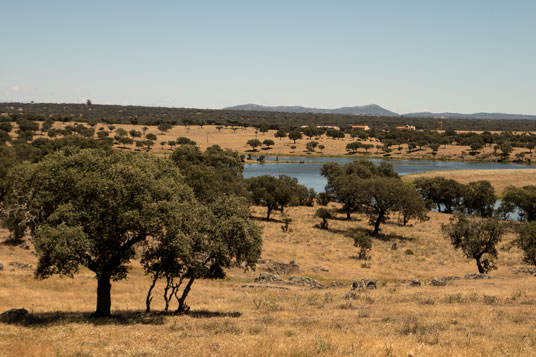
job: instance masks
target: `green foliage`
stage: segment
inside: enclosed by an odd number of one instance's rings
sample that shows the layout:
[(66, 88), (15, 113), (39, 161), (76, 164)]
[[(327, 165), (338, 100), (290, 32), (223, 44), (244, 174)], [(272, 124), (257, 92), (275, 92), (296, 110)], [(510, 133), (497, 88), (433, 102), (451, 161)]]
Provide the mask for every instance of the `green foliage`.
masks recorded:
[(464, 254), (467, 258), (475, 259), (480, 274), (497, 268), (494, 263), (497, 256), (496, 246), (500, 241), (505, 231), (505, 225), (500, 221), (492, 218), (480, 219), (469, 218), (458, 213), (455, 217), (451, 218), (451, 223), (447, 225), (442, 225), (442, 229), (446, 237), (450, 239), (455, 249), (461, 249)]
[(247, 145), (250, 146), (251, 146), (253, 151), (257, 151), (256, 148), (262, 145), (261, 141), (257, 139), (251, 139), (247, 141)]
[(442, 177), (435, 177), (431, 178), (419, 178), (414, 181), (415, 186), (421, 195), (426, 200), (428, 207), (435, 207), (440, 213), (443, 209), (447, 213), (452, 213), (462, 207), (464, 195), (465, 197), (466, 186), (453, 180)]
[(359, 234), (354, 237), (354, 246), (358, 248), (359, 249), (357, 257), (357, 259), (363, 260), (367, 260), (370, 259), (369, 253), (372, 248), (372, 239), (367, 235), (363, 234)]
[(523, 258), (524, 262), (531, 265), (536, 266), (536, 222), (530, 222), (518, 226), (517, 230), (519, 235), (515, 242), (518, 247), (523, 250), (524, 254)]
[(366, 213), (374, 227), (372, 235), (378, 235), (380, 224), (386, 220), (390, 212), (399, 211), (404, 215), (405, 224), (410, 218), (426, 219), (426, 210), (423, 201), (412, 187), (404, 185), (390, 164), (382, 163), (378, 165), (366, 160), (360, 160), (341, 166), (335, 163), (324, 164), (320, 173), (327, 178), (326, 192), (334, 196), (337, 201), (343, 203), (343, 208), (349, 220), (351, 212), (362, 211)]
[(130, 136), (133, 138), (138, 138), (142, 136), (142, 132), (137, 130), (132, 129), (132, 130), (129, 131)]
[(397, 210), (401, 213), (404, 227), (411, 219), (415, 219), (419, 221), (423, 221), (429, 219), (427, 215), (428, 210), (422, 197), (418, 194), (413, 186), (409, 185), (404, 185), (406, 186), (400, 188), (402, 195), (403, 199), (399, 203)]
[(326, 136), (335, 139), (340, 138), (344, 138), (345, 136), (344, 132), (342, 130), (338, 130), (333, 128), (328, 128), (326, 131)]
[(196, 142), (186, 137), (180, 137), (176, 140), (176, 144), (181, 145), (196, 145)]
[(352, 153), (356, 153), (358, 149), (362, 147), (362, 146), (361, 142), (355, 141), (357, 142), (353, 142), (346, 145), (346, 150), (352, 152)]
[(166, 123), (159, 123), (157, 127), (160, 132), (163, 133), (169, 131), (173, 126), (172, 124)]
[(303, 135), (302, 134), (299, 130), (292, 130), (288, 135), (288, 136), (291, 141), (292, 139), (295, 144), (296, 140), (302, 139)]
[(319, 205), (324, 206), (325, 206), (331, 202), (332, 198), (330, 194), (325, 192), (320, 192), (318, 195), (317, 201)]
[(315, 148), (317, 147), (319, 143), (316, 141), (311, 141), (306, 144), (306, 148), (308, 152), (314, 152)]
[(312, 206), (316, 195), (313, 190), (308, 190), (304, 185), (299, 185), (297, 179), (282, 174), (279, 178), (268, 175), (253, 177), (246, 180), (247, 187), (250, 193), (250, 196), (254, 204), (267, 207), (267, 214), (266, 219), (269, 220), (271, 212), (275, 209), (279, 209), (283, 213), (285, 206), (308, 205)]
[(39, 259), (35, 275), (39, 278), (46, 278), (55, 274), (73, 276), (81, 265), (94, 272), (98, 280), (96, 315), (107, 317), (110, 313), (110, 298), (111, 280), (123, 279), (127, 276), (129, 260), (134, 257), (136, 247), (147, 241), (148, 237), (158, 237), (175, 231), (170, 217), (176, 218), (187, 212), (193, 211), (196, 206), (191, 191), (184, 183), (178, 171), (171, 162), (146, 155), (90, 149), (70, 149), (48, 155), (37, 164), (25, 163), (10, 171), (8, 177), (11, 185), (5, 200), (4, 212), (16, 218), (16, 224), (9, 229), (30, 229)]
[(521, 221), (532, 221), (536, 220), (536, 185), (529, 185), (522, 187), (509, 186), (504, 190), (502, 202), (499, 211), (505, 216), (516, 211)]
[(329, 209), (323, 208), (318, 208), (316, 212), (315, 213), (315, 217), (321, 218), (322, 222), (320, 223), (319, 228), (324, 229), (328, 229), (328, 219), (332, 219), (333, 218), (333, 214), (332, 213)]
[(242, 174), (243, 170), (243, 163), (238, 153), (227, 149), (223, 150), (218, 146), (211, 146), (203, 153), (197, 146), (191, 145), (183, 145), (176, 148), (171, 157), (172, 161), (178, 166), (187, 184), (192, 187), (197, 198), (203, 202), (212, 202), (218, 197), (224, 194), (233, 194), (246, 196), (247, 192)]
[(466, 187), (463, 198), (463, 206), (467, 212), (479, 215), (483, 218), (490, 217), (493, 215), (496, 201), (497, 200), (494, 189), (489, 181), (484, 180), (482, 181), (470, 182)]
[(280, 140), (285, 137), (287, 136), (287, 135), (286, 131), (285, 131), (281, 129), (277, 131), (274, 135), (276, 138), (280, 138)]
[(164, 292), (165, 310), (168, 311), (171, 298), (176, 297), (178, 305), (177, 312), (184, 312), (189, 309), (185, 302), (194, 281), (200, 278), (225, 278), (224, 268), (229, 268), (232, 262), (247, 268), (253, 268), (260, 256), (262, 242), (260, 228), (249, 220), (249, 208), (245, 199), (235, 196), (220, 196), (212, 203), (206, 207), (199, 206), (184, 214), (168, 218), (171, 230), (161, 233), (143, 254), (142, 263), (147, 274), (151, 276), (153, 282), (149, 290), (146, 301), (147, 311), (150, 311), (151, 294), (155, 284), (159, 278), (165, 279), (166, 285)]
[(375, 176), (399, 178), (391, 165), (383, 163), (377, 166), (372, 162), (365, 160), (359, 160), (342, 166), (336, 163), (327, 163), (322, 166), (321, 171), (321, 175), (327, 178), (328, 182), (326, 188), (326, 192), (334, 197), (336, 201), (343, 203), (343, 209), (347, 215), (347, 219), (351, 219), (351, 213), (359, 210), (362, 206), (362, 197), (356, 183), (360, 180), (370, 178)]
[(270, 139), (265, 139), (262, 144), (268, 148), (271, 148), (269, 147), (275, 145), (274, 141)]

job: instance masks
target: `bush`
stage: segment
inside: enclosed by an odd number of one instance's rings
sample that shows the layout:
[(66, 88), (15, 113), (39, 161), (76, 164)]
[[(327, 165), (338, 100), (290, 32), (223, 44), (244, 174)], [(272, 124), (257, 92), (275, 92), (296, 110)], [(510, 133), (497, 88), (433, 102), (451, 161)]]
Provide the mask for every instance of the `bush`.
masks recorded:
[(358, 248), (359, 249), (357, 259), (363, 260), (367, 260), (370, 259), (369, 253), (372, 247), (372, 241), (370, 237), (364, 234), (360, 234), (355, 237), (354, 238), (354, 246)]

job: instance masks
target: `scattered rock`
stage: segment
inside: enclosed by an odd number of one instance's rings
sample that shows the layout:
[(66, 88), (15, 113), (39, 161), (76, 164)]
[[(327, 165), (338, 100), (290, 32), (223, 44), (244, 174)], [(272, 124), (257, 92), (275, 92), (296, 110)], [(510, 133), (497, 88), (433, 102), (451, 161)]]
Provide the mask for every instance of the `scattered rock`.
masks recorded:
[(320, 289), (323, 287), (321, 283), (314, 279), (307, 277), (295, 276), (291, 276), (288, 281), (288, 284), (292, 285), (301, 286), (306, 286), (315, 289)]
[(460, 277), (454, 276), (448, 276), (440, 278), (440, 280), (447, 282), (448, 281), (460, 280)]
[(313, 272), (318, 272), (320, 271), (325, 272), (329, 272), (329, 270), (321, 266), (314, 266), (311, 268)]
[(406, 249), (404, 253), (407, 255), (414, 255), (414, 252), (410, 249)]
[(254, 280), (255, 282), (262, 283), (284, 283), (284, 280), (279, 277), (279, 276), (269, 273), (260, 273), (260, 275), (256, 278)]
[(518, 268), (511, 269), (516, 273), (522, 273), (531, 275), (536, 274), (536, 267), (520, 267)]
[(255, 282), (265, 284), (271, 283), (274, 284), (285, 284), (290, 285), (307, 287), (315, 289), (319, 289), (323, 288), (322, 284), (316, 280), (308, 277), (292, 276), (286, 281), (277, 275), (269, 273), (261, 273), (258, 277), (254, 279)]
[(288, 264), (279, 262), (275, 262), (271, 261), (266, 264), (266, 266), (262, 269), (270, 273), (280, 275), (288, 275), (300, 272), (300, 268), (299, 267), (294, 261), (290, 261)]
[(18, 322), (22, 321), (23, 320), (27, 317), (28, 313), (27, 309), (22, 308), (20, 309), (13, 309), (6, 311), (0, 315), (1, 319), (9, 323)]
[(345, 284), (339, 281), (333, 281), (326, 287), (331, 288), (335, 288), (344, 286)]
[(398, 246), (396, 242), (395, 241), (392, 245), (391, 250), (397, 250), (398, 248)]
[(357, 299), (358, 297), (358, 296), (355, 292), (351, 291), (352, 292), (347, 292), (343, 297), (344, 300)]
[(417, 287), (421, 286), (421, 281), (417, 279), (413, 279), (415, 280), (411, 280), (409, 284), (410, 287)]
[(487, 274), (475, 273), (469, 273), (464, 276), (464, 278), (468, 280), (479, 279), (490, 279), (490, 278)]
[(3, 270), (3, 265), (1, 261), (0, 264), (0, 271)]
[(250, 284), (246, 284), (241, 286), (243, 288), (256, 288), (273, 289), (286, 290), (290, 290), (290, 289), (286, 287), (276, 286), (260, 285)]
[(30, 264), (28, 264), (17, 262), (11, 262), (7, 265), (17, 268), (24, 269), (29, 268), (27, 269), (31, 269), (34, 267)]
[(362, 279), (358, 281), (354, 281), (352, 284), (352, 290), (361, 289), (376, 289), (377, 287), (377, 280)]
[(446, 286), (446, 281), (437, 278), (433, 278), (429, 284), (429, 285), (434, 286)]

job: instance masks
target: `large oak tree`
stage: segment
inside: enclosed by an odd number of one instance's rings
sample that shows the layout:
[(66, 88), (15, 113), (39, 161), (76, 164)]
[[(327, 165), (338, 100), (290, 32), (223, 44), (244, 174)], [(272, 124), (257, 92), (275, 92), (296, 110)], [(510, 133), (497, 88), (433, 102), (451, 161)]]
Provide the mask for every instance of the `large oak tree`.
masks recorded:
[(6, 196), (3, 209), (17, 218), (19, 229), (29, 228), (39, 260), (35, 274), (37, 278), (46, 278), (55, 274), (72, 276), (83, 266), (94, 272), (98, 282), (96, 316), (109, 316), (111, 305), (111, 281), (125, 278), (129, 269), (129, 262), (134, 256), (136, 247), (145, 243), (151, 237), (158, 237), (168, 230), (166, 226), (169, 217), (180, 217), (182, 212), (191, 212), (196, 205), (191, 190), (183, 181), (178, 169), (170, 161), (142, 154), (86, 149), (71, 148), (48, 155), (40, 163), (19, 165), (9, 173), (10, 189)]

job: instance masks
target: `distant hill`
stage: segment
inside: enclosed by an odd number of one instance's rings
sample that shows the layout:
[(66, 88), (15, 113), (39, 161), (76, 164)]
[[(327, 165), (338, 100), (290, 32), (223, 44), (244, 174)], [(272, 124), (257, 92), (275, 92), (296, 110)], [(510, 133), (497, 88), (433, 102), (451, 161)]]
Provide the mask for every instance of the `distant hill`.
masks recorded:
[(473, 119), (493, 119), (491, 120), (500, 119), (519, 119), (536, 120), (536, 115), (513, 114), (499, 113), (492, 113), (482, 112), (470, 114), (455, 113), (447, 112), (443, 113), (421, 112), (413, 113), (404, 114), (403, 117), (436, 118), (449, 118), (462, 119), (466, 118)]
[(441, 113), (423, 112), (409, 113), (401, 115), (397, 113), (388, 110), (378, 105), (374, 104), (361, 106), (343, 107), (335, 109), (331, 109), (311, 108), (299, 106), (266, 106), (254, 104), (246, 104), (223, 108), (226, 110), (259, 111), (274, 112), (305, 113), (339, 114), (346, 115), (363, 115), (372, 116), (395, 117), (429, 118), (462, 119), (515, 119), (536, 120), (536, 115), (513, 114), (499, 113), (489, 113), (483, 112), (468, 114), (448, 112)]
[(383, 108), (375, 104), (360, 106), (344, 107), (333, 109), (329, 109), (311, 108), (299, 106), (265, 106), (254, 104), (247, 104), (243, 105), (240, 105), (224, 108), (224, 110), (260, 111), (280, 112), (301, 113), (312, 113), (333, 114), (356, 115), (385, 116), (399, 116), (399, 114), (393, 112)]

